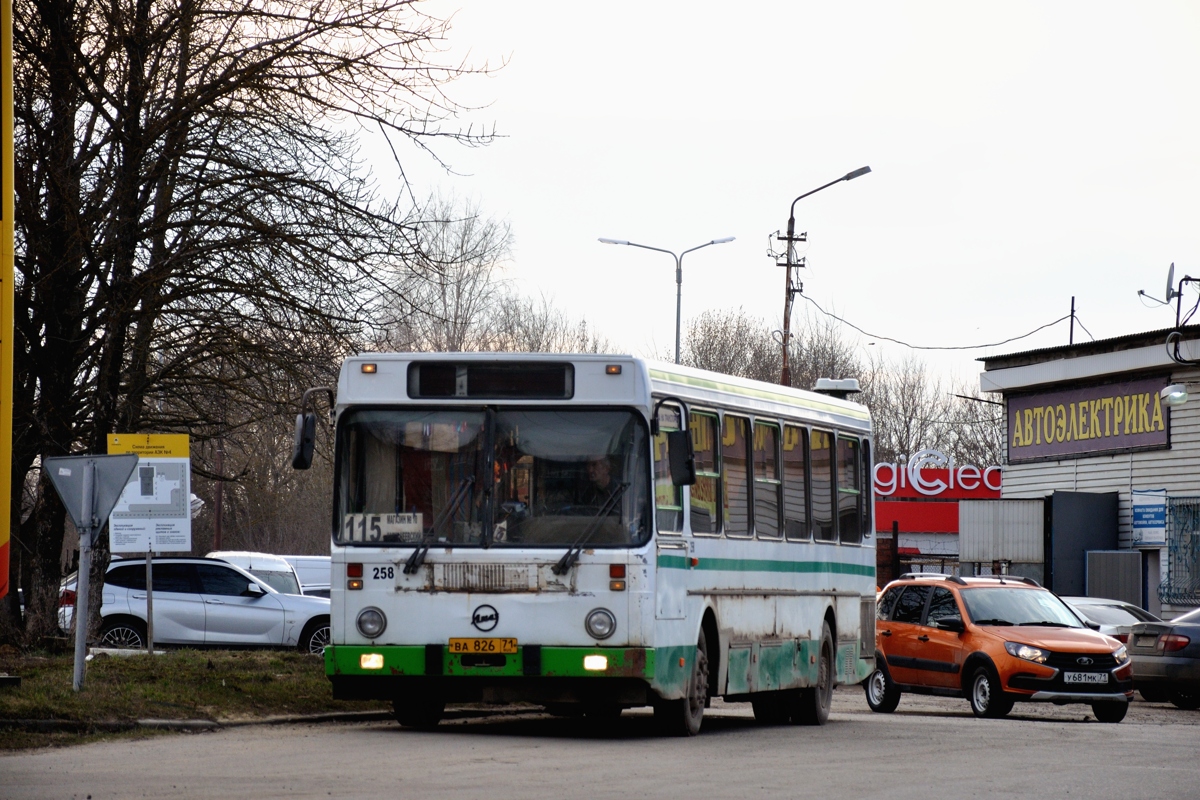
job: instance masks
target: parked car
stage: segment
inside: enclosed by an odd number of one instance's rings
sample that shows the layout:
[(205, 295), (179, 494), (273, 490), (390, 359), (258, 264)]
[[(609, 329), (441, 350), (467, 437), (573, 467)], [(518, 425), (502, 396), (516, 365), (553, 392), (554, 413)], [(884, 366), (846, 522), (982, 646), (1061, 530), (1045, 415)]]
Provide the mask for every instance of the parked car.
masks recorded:
[(331, 557), (327, 555), (322, 556), (300, 555), (287, 555), (282, 556), (294, 569), (299, 579), (302, 593), (328, 597), (331, 583)]
[(1087, 627), (1057, 596), (1026, 577), (963, 577), (912, 573), (886, 586), (878, 606), (876, 632), (876, 669), (863, 684), (871, 710), (883, 713), (894, 711), (904, 693), (935, 694), (967, 698), (977, 717), (1004, 717), (1018, 701), (1089, 704), (1100, 722), (1119, 722), (1125, 717), (1133, 691), (1132, 665), (1124, 644)]
[(1146, 622), (1132, 625), (1129, 647), (1133, 660), (1134, 681), (1143, 697), (1150, 702), (1169, 701), (1180, 708), (1192, 710), (1200, 708), (1200, 608), (1169, 621)]
[(1085, 622), (1094, 624), (1099, 632), (1110, 636), (1127, 645), (1131, 627), (1140, 622), (1154, 622), (1161, 621), (1155, 615), (1135, 605), (1114, 599), (1093, 597), (1061, 597)]
[(249, 572), (281, 593), (290, 594), (302, 594), (301, 581), (292, 565), (283, 557), (271, 554), (247, 551), (214, 551), (207, 554), (206, 558), (223, 560)]
[[(330, 606), (329, 599), (282, 593), (241, 568), (220, 560), (201, 558), (154, 558), (153, 566), (154, 644), (235, 647), (295, 647), (305, 653), (321, 653), (330, 639)], [(105, 575), (99, 644), (106, 647), (145, 648), (147, 632), (146, 560), (128, 559), (111, 563)], [(65, 586), (73, 612), (75, 587), (73, 582)], [(65, 621), (60, 600), (60, 626)], [(70, 615), (65, 616), (66, 628), (70, 627)]]

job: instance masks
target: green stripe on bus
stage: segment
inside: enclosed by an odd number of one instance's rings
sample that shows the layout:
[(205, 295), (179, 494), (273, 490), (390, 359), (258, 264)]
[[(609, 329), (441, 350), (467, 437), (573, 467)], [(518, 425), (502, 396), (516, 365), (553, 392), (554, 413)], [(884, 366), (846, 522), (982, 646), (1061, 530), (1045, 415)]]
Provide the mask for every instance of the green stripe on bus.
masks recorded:
[(864, 410), (851, 409), (806, 398), (801, 398), (777, 392), (749, 388), (698, 377), (681, 375), (652, 368), (649, 372), (652, 378), (671, 383), (724, 392), (798, 406), (814, 410), (820, 410), (864, 420), (870, 420), (869, 413)]
[(875, 566), (831, 561), (794, 561), (705, 557), (698, 559), (699, 565), (692, 567), (690, 558), (664, 554), (657, 557), (657, 566), (669, 569), (685, 569), (717, 571), (793, 573), (815, 574), (820, 573), (855, 575), (875, 577)]

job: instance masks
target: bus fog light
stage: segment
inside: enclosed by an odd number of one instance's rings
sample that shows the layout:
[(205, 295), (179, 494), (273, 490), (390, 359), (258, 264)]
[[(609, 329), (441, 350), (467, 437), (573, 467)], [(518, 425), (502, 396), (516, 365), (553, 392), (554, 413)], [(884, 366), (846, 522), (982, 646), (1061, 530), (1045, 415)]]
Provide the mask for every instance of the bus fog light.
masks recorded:
[(360, 655), (360, 668), (366, 670), (378, 670), (383, 668), (384, 664), (384, 658), (382, 654), (378, 653), (364, 653)]
[(360, 611), (355, 622), (360, 633), (367, 638), (374, 639), (378, 637), (386, 628), (386, 618), (381, 610), (373, 607), (368, 607)]
[(583, 666), (585, 670), (592, 671), (604, 671), (607, 669), (608, 661), (606, 656), (602, 655), (586, 655), (583, 660)]
[(591, 611), (587, 616), (585, 622), (585, 628), (592, 637), (599, 640), (603, 640), (612, 636), (616, 629), (616, 618), (608, 609), (599, 608)]

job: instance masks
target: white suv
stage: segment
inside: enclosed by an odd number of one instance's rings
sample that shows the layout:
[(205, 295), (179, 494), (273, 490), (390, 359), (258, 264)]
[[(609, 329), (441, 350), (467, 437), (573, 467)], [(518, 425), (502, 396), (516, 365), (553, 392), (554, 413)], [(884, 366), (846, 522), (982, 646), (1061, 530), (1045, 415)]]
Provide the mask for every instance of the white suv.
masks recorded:
[[(195, 646), (294, 647), (305, 653), (320, 654), (330, 639), (330, 600), (323, 598), (281, 593), (244, 570), (220, 560), (201, 558), (154, 558), (153, 566), (154, 643)], [(147, 615), (146, 566), (144, 558), (114, 561), (107, 571), (103, 591), (101, 647), (145, 648)]]

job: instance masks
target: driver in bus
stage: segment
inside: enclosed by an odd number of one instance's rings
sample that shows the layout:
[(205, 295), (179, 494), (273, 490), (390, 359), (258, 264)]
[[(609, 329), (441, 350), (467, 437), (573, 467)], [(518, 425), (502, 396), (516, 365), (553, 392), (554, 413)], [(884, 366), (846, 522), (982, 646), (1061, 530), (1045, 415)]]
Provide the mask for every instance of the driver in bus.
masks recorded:
[[(608, 456), (601, 455), (590, 458), (586, 464), (586, 472), (589, 482), (583, 493), (581, 500), (582, 504), (594, 506), (598, 509), (603, 507), (617, 489), (619, 484), (612, 477), (612, 464)], [(615, 507), (610, 513), (617, 512)]]

